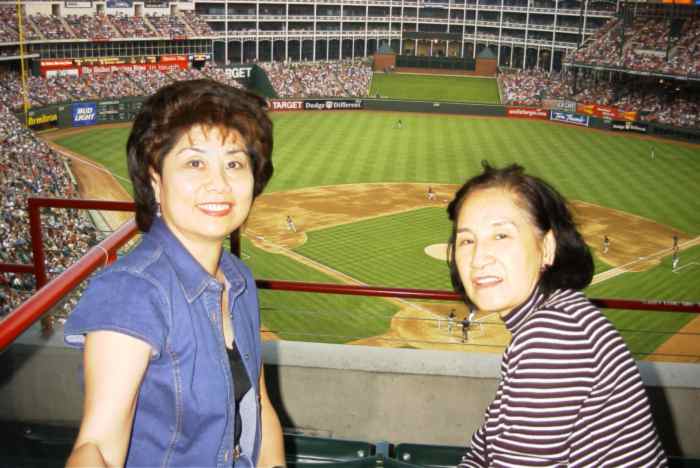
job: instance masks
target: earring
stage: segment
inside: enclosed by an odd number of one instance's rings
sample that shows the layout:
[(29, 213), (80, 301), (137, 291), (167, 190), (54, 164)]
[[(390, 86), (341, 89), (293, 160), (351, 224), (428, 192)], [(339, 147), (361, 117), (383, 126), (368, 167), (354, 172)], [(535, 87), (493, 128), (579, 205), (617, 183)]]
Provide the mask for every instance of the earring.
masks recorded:
[(161, 217), (161, 210), (160, 203), (157, 203), (156, 206), (156, 217)]

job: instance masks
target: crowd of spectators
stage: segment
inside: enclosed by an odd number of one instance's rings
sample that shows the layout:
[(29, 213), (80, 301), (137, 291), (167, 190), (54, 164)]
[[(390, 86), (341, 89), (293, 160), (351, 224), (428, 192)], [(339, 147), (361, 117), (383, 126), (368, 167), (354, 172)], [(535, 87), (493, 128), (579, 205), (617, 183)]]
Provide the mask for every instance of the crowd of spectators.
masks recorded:
[[(202, 18), (191, 12), (184, 12), (177, 15), (149, 15), (145, 17), (118, 15), (67, 15), (63, 17), (42, 14), (22, 15), (24, 38), (30, 41), (72, 39), (105, 40), (120, 38), (137, 38), (193, 36), (210, 36), (214, 34), (209, 25)], [(0, 8), (0, 43), (18, 42), (19, 38), (16, 6), (3, 4)]]
[(361, 97), (368, 96), (372, 73), (370, 63), (365, 60), (351, 60), (328, 62), (295, 62), (291, 63), (279, 62), (258, 64), (265, 70), (272, 85), (279, 97), (319, 97), (350, 96)]
[[(671, 23), (665, 18), (644, 18), (634, 18), (628, 25), (619, 19), (613, 19), (597, 32), (593, 38), (573, 54), (572, 60), (577, 63), (620, 68), (637, 71), (650, 72), (678, 75), (691, 75), (700, 76), (700, 18), (678, 19)], [(673, 31), (673, 26), (680, 25), (677, 31)]]
[(193, 12), (186, 11), (181, 13), (182, 15), (196, 36), (211, 36), (214, 34), (210, 26), (204, 19)]
[[(0, 183), (3, 188), (2, 209), (0, 220), (0, 263), (30, 264), (32, 258), (27, 207), (27, 198), (32, 195), (50, 197), (73, 198), (78, 196), (78, 192), (69, 175), (64, 159), (35, 137), (31, 131), (22, 126), (6, 106), (0, 103)], [(42, 212), (43, 237), (46, 255), (47, 274), (52, 278), (63, 271), (81, 257), (101, 237), (83, 210), (47, 209)], [(10, 312), (34, 292), (36, 285), (33, 275), (24, 274), (0, 273), (0, 318)], [(64, 306), (69, 309), (72, 304), (68, 303)]]
[(151, 27), (146, 22), (143, 17), (138, 17), (122, 15), (107, 15), (112, 24), (121, 35), (121, 36), (126, 38), (139, 37), (144, 38), (157, 37), (158, 33)]
[(539, 106), (542, 99), (569, 99), (573, 93), (571, 87), (564, 78), (559, 74), (550, 74), (538, 69), (527, 69), (499, 75), (499, 82), (502, 92), (502, 101), (507, 104), (529, 106)]
[(72, 38), (76, 36), (69, 31), (59, 17), (51, 15), (35, 14), (37, 15), (31, 15), (24, 22), (26, 40), (40, 40), (45, 39), (52, 40), (59, 39)]
[[(166, 72), (154, 69), (137, 71), (129, 70), (116, 70), (100, 73), (84, 74), (80, 76), (60, 75), (48, 78), (29, 76), (28, 87), (31, 106), (52, 104), (78, 100), (104, 99), (148, 95), (152, 93), (159, 88), (175, 80), (180, 80), (201, 77), (201, 73), (194, 69), (178, 71), (174, 70)], [(0, 101), (13, 110), (22, 107), (20, 79), (16, 73), (8, 72), (0, 72)]]
[(590, 104), (596, 104), (613, 106), (621, 110), (639, 112), (639, 120), (681, 127), (700, 128), (700, 94), (697, 87), (687, 87), (674, 80), (628, 75), (623, 79), (610, 80), (606, 75), (580, 74), (576, 77), (571, 73), (549, 73), (542, 70), (531, 69), (500, 73), (499, 80), (503, 102), (509, 105), (540, 106), (544, 99), (561, 99)]
[(121, 37), (116, 29), (112, 24), (108, 16), (102, 15), (67, 15), (64, 19), (76, 37), (82, 39), (105, 40), (115, 37)]
[[(79, 100), (105, 99), (147, 95), (151, 94), (161, 87), (174, 81), (207, 77), (239, 87), (239, 82), (227, 75), (223, 69), (207, 65), (201, 71), (193, 68), (162, 71), (156, 69), (140, 70), (132, 70), (128, 69), (79, 75), (58, 75), (47, 78), (32, 76), (28, 78), (29, 101), (32, 106), (47, 105)], [(360, 60), (356, 61), (284, 63), (261, 63), (279, 97), (305, 97), (364, 96), (368, 95), (372, 72), (369, 62)], [(20, 78), (16, 72), (0, 72), (0, 102), (12, 109), (22, 108), (22, 102)]]
[[(18, 42), (19, 38), (16, 6), (8, 4), (0, 5), (0, 42)], [(25, 38), (29, 39), (38, 33), (33, 29), (31, 24), (27, 24), (26, 16), (23, 16), (23, 21)]]
[(181, 37), (193, 35), (191, 28), (188, 27), (183, 17), (179, 16), (148, 15), (147, 19), (153, 26), (161, 37)]

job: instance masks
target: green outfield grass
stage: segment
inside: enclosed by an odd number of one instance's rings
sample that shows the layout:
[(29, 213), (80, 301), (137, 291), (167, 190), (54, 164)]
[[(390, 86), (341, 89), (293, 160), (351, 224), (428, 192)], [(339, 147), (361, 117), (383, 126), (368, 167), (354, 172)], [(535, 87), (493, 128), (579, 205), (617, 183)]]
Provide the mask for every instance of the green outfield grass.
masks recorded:
[(375, 97), (378, 93), (383, 98), (460, 102), (495, 103), (500, 103), (496, 80), (492, 78), (482, 78), (455, 76), (436, 76), (404, 74), (391, 74), (375, 73), (372, 79), (370, 95)]
[[(446, 115), (401, 114), (374, 112), (275, 113), (275, 174), (267, 189), (274, 192), (315, 186), (370, 182), (460, 183), (477, 172), (482, 158), (498, 165), (519, 161), (531, 172), (553, 182), (566, 197), (618, 209), (664, 223), (693, 236), (700, 235), (700, 185), (696, 182), (700, 169), (700, 148), (668, 142), (654, 142), (656, 158), (651, 160), (648, 140), (542, 122), (508, 119), (480, 119)], [(443, 289), (450, 287), (445, 263), (428, 257), (422, 251), (427, 244), (445, 242), (450, 229), (444, 210), (431, 208), (338, 226), (308, 233), (308, 242), (296, 251), (370, 284)], [(335, 342), (375, 335), (385, 331), (396, 308), (390, 301), (348, 302), (347, 297), (264, 292), (263, 297), (263, 321), (268, 328), (283, 331), (283, 338)], [(691, 266), (677, 274), (665, 264), (644, 273), (627, 273), (590, 288), (589, 295), (596, 297), (653, 298), (700, 301), (700, 267)], [(662, 343), (665, 336), (629, 332), (631, 326), (673, 332), (688, 320), (681, 314), (651, 314), (609, 311), (608, 316), (620, 328), (634, 351), (642, 354)], [(98, 129), (57, 141), (75, 151), (90, 156), (123, 175), (125, 129)], [(257, 277), (312, 281), (331, 281), (326, 277), (281, 255), (268, 254), (244, 243), (244, 251), (250, 250), (248, 262)], [(610, 268), (602, 262), (596, 261), (597, 272)], [(690, 253), (682, 252), (682, 262), (691, 263)], [(403, 120), (404, 129), (393, 128), (398, 117)], [(319, 333), (319, 339), (306, 335)]]

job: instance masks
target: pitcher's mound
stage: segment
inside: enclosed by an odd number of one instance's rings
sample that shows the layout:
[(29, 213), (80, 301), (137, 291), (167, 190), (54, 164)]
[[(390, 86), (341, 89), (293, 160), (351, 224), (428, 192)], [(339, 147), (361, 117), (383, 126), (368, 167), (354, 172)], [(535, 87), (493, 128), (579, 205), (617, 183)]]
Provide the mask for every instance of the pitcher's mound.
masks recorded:
[(447, 259), (447, 243), (441, 243), (437, 244), (427, 245), (424, 249), (425, 254), (431, 257), (435, 258), (439, 260), (446, 261)]

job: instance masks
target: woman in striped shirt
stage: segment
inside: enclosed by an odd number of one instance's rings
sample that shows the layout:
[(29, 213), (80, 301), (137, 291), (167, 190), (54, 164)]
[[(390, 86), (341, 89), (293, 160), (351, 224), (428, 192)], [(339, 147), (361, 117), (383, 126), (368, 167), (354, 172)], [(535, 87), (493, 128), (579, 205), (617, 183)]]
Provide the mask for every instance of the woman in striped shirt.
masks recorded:
[(577, 230), (563, 197), (545, 181), (529, 175), (517, 164), (499, 170), (483, 162), (484, 172), (464, 183), (447, 209), (453, 226), (449, 255), (453, 284), (468, 304), (476, 306), (481, 312), (498, 313), (513, 336), (502, 358), (500, 381), (495, 398), (486, 411), (484, 422), (474, 435), (459, 467), (504, 466), (569, 466), (618, 467), (667, 466), (667, 459), (659, 441), (642, 381), (632, 356), (618, 333), (600, 312), (580, 291), (590, 283), (593, 273), (593, 260), (588, 248)]

